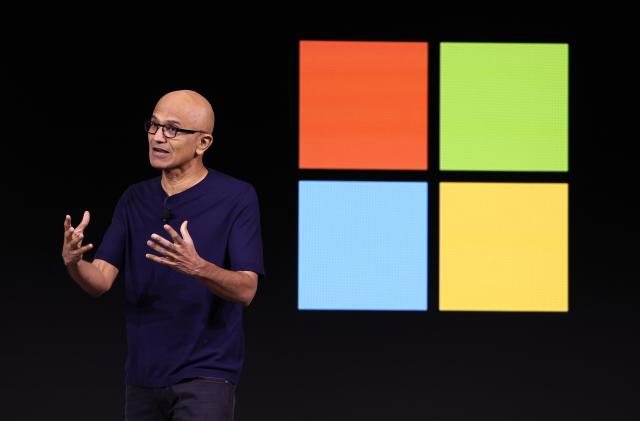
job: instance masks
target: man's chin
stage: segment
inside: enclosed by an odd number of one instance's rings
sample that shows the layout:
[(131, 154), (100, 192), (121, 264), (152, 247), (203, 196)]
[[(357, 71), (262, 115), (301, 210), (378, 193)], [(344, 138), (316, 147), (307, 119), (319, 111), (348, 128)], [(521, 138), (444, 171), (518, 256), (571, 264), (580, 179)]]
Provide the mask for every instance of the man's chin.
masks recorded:
[(172, 168), (172, 164), (171, 166), (169, 162), (159, 162), (159, 160), (155, 159), (150, 159), (150, 164), (152, 168), (157, 169), (165, 169)]

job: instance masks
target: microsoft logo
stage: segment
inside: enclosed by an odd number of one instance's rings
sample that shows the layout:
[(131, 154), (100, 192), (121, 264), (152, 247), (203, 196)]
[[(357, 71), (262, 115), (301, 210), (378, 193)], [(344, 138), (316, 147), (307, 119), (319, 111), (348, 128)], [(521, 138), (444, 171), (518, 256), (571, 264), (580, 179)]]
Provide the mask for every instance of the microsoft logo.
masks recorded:
[[(374, 42), (300, 41), (299, 170), (314, 170), (315, 177), (302, 177), (298, 182), (298, 308), (302, 310), (366, 310), (427, 311), (429, 291), (436, 292), (439, 311), (568, 311), (568, 45), (523, 43), (439, 43), (438, 92), (429, 93), (429, 43), (420, 42)], [(436, 107), (439, 131), (429, 138), (429, 115), (434, 115), (432, 107)], [(367, 180), (368, 171), (377, 171), (375, 179)], [(355, 175), (336, 179), (335, 173)]]

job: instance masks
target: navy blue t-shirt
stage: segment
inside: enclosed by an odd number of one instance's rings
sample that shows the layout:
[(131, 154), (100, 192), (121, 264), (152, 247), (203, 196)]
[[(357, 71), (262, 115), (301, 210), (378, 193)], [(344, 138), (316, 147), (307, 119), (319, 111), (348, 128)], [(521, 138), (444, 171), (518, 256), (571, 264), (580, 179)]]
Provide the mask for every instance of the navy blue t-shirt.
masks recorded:
[(126, 364), (126, 383), (139, 386), (156, 387), (172, 385), (184, 379), (200, 376), (222, 377), (237, 385), (242, 368), (244, 356), (244, 337), (242, 325), (243, 305), (225, 300), (212, 293), (201, 281), (146, 258), (145, 253), (160, 254), (146, 244), (153, 232), (171, 241), (171, 237), (163, 228), (162, 214), (167, 210), (174, 216), (167, 222), (178, 232), (183, 221), (188, 219), (188, 229), (199, 255), (206, 260), (226, 269), (255, 271), (263, 279), (265, 274), (263, 259), (259, 205), (256, 191), (251, 184), (207, 167), (208, 172), (205, 178), (187, 190), (168, 196), (161, 186), (160, 176), (131, 185), (121, 196), (115, 208), (112, 220), (95, 255), (95, 259), (102, 259), (117, 267), (125, 283), (128, 352)]

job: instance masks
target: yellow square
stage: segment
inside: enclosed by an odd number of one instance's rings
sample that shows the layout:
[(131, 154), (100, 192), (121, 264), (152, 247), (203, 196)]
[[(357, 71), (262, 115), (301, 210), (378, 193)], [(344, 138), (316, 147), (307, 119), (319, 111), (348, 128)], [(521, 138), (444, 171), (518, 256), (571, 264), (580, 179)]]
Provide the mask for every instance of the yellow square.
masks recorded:
[(439, 308), (444, 311), (536, 311), (568, 312), (568, 183), (490, 183), (444, 182), (440, 184), (440, 263)]

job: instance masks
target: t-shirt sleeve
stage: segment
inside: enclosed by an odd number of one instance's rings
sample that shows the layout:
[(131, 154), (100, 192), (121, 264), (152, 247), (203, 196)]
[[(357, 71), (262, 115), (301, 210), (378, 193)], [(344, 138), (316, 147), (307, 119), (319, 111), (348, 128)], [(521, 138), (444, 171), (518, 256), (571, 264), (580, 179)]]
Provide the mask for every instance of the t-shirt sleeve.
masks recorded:
[(253, 271), (257, 273), (260, 279), (263, 279), (266, 275), (264, 267), (260, 215), (259, 204), (257, 194), (254, 187), (250, 186), (240, 197), (238, 205), (238, 211), (231, 227), (230, 235), (228, 245), (228, 250), (230, 265), (230, 269), (235, 271), (242, 270)]
[(108, 262), (120, 270), (122, 270), (124, 256), (126, 233), (126, 218), (125, 205), (128, 190), (122, 194), (117, 203), (112, 218), (112, 220), (103, 237), (102, 241), (95, 254), (93, 259), (100, 259)]

